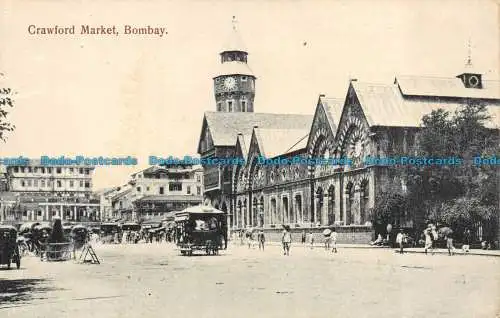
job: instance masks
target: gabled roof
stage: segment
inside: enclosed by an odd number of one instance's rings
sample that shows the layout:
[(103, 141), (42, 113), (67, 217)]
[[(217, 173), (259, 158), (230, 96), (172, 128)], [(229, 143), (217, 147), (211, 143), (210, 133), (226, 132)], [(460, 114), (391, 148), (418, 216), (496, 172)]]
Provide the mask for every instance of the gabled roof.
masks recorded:
[(267, 158), (273, 158), (294, 151), (305, 148), (307, 144), (307, 139), (309, 132), (309, 126), (302, 129), (269, 129), (255, 128), (254, 132), (259, 144), (259, 147), (263, 156)]
[[(387, 85), (364, 83), (353, 81), (350, 87), (355, 93), (357, 97), (370, 126), (414, 127), (420, 127), (422, 117), (440, 108), (452, 113), (465, 103), (466, 101), (442, 99), (434, 95), (429, 96), (422, 93), (419, 98), (410, 98), (403, 95), (398, 84)], [(485, 123), (486, 127), (491, 128), (498, 128), (500, 125), (500, 100), (491, 100), (486, 102), (488, 112), (492, 118), (489, 122)]]
[(320, 96), (319, 101), (323, 107), (327, 116), (330, 126), (334, 135), (335, 135), (340, 118), (342, 113), (342, 109), (344, 104), (344, 99), (338, 98), (333, 98), (325, 96)]
[(395, 81), (396, 85), (398, 85), (403, 95), (410, 96), (433, 96), (440, 97), (463, 98), (497, 99), (500, 99), (500, 81), (488, 81), (482, 80), (482, 89), (474, 88), (466, 88), (460, 78), (423, 77), (413, 76), (396, 76)]
[(251, 135), (247, 135), (239, 134), (237, 136), (237, 144), (238, 142), (241, 148), (243, 158), (247, 158), (249, 149), (250, 147), (251, 139)]
[(261, 113), (237, 113), (215, 112), (205, 112), (205, 120), (213, 140), (214, 146), (234, 146), (236, 137), (239, 132), (245, 135), (251, 135), (255, 125), (261, 128), (288, 129), (302, 129), (310, 127), (312, 120), (312, 115), (283, 114)]

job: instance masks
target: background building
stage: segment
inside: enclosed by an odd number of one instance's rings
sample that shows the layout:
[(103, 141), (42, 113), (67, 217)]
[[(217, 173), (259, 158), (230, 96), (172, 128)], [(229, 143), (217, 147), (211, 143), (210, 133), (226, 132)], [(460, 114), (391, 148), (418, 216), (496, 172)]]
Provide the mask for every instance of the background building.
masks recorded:
[(167, 166), (153, 166), (131, 175), (131, 180), (115, 194), (112, 199), (113, 210), (115, 215), (119, 215), (124, 220), (144, 221), (155, 217), (160, 218), (164, 217), (167, 212), (184, 210), (184, 208), (202, 203), (203, 185), (202, 177), (203, 173), (202, 167), (196, 167), (188, 165), (171, 165)]
[(73, 221), (97, 221), (101, 220), (99, 199), (92, 193), (92, 184), (93, 166), (42, 166), (39, 160), (30, 160), (27, 166), (6, 166), (6, 176), (8, 187), (8, 192), (18, 197), (19, 205), (16, 217), (16, 221), (51, 221), (53, 216), (57, 216), (64, 220)]

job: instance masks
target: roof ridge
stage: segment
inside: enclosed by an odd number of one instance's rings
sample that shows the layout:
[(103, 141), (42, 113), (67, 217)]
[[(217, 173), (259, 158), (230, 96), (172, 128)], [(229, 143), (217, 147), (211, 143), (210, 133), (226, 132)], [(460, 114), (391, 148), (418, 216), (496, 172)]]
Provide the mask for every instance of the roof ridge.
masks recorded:
[[(286, 154), (287, 153), (291, 150), (297, 145), (304, 140), (304, 139), (309, 137), (309, 133), (306, 134), (306, 135), (301, 138), (294, 144), (286, 150), (285, 151), (284, 153)], [(307, 147), (307, 144), (306, 145)]]
[(210, 114), (228, 114), (232, 116), (233, 115), (245, 115), (243, 116), (249, 115), (247, 116), (254, 115), (267, 115), (294, 116), (303, 116), (312, 117), (312, 115), (308, 114), (285, 113), (274, 113), (254, 112), (225, 112), (209, 111), (205, 111), (205, 114), (209, 113)]

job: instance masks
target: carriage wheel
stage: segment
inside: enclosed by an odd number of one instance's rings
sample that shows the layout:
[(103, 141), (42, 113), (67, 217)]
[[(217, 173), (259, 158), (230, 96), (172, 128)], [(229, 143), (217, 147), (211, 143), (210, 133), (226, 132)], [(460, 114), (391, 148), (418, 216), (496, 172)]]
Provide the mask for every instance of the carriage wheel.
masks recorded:
[(181, 255), (186, 255), (186, 251), (182, 250), (181, 253)]

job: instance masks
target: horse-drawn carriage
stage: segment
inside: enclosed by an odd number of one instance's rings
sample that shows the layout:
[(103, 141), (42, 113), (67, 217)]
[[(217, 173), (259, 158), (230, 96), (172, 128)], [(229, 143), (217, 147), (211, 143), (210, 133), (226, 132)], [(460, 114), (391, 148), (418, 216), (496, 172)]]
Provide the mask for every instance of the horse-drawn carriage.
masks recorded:
[(202, 205), (188, 208), (175, 214), (176, 234), (177, 245), (182, 255), (192, 255), (194, 251), (200, 250), (205, 251), (207, 255), (216, 255), (222, 247), (222, 240), (226, 239), (226, 234), (227, 230), (225, 220), (226, 216), (225, 212), (216, 209), (208, 206), (200, 206)]

